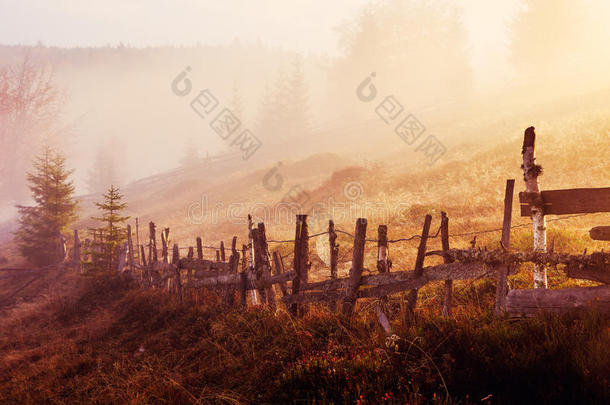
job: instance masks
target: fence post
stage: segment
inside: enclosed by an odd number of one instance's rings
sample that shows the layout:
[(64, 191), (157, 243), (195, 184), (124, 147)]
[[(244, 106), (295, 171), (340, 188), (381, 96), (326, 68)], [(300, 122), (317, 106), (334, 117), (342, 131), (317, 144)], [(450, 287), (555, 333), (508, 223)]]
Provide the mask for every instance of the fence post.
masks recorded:
[(142, 264), (139, 256), (140, 252), (139, 245), (140, 247), (139, 238), (139, 222), (138, 217), (135, 218), (136, 228), (136, 248), (138, 264)]
[[(544, 214), (544, 204), (539, 190), (538, 181), (538, 177), (542, 172), (541, 166), (535, 163), (535, 140), (536, 136), (534, 127), (530, 127), (525, 130), (522, 153), (523, 157), (523, 165), (524, 179), (526, 187), (526, 192), (530, 193), (534, 196), (534, 200), (531, 206), (531, 216), (533, 224), (533, 229), (534, 251), (546, 252), (546, 224)], [(534, 264), (534, 288), (547, 288), (547, 278), (545, 266), (541, 264)]]
[(192, 259), (194, 258), (194, 248), (191, 246), (189, 246), (187, 256), (187, 258)]
[(143, 245), (140, 245), (140, 257), (142, 266), (146, 266), (147, 263), (146, 262), (145, 249)]
[[(268, 245), (266, 239), (266, 232), (264, 223), (258, 223), (258, 230), (257, 234), (258, 240), (258, 252), (256, 260), (257, 266), (257, 278), (266, 281), (268, 281), (271, 275), (271, 266), (269, 262), (269, 258)], [(270, 285), (264, 289), (267, 302), (271, 309), (275, 310), (277, 305), (276, 300), (275, 292), (272, 285)]]
[[(504, 205), (504, 213), (502, 235), (501, 241), (503, 249), (509, 249), (510, 245), (510, 235), (512, 216), (512, 205), (515, 180), (509, 178), (506, 182)], [(498, 278), (496, 291), (495, 312), (497, 315), (501, 315), (506, 309), (506, 297), (508, 293), (508, 282), (507, 277), (509, 270), (508, 265), (501, 265), (498, 269)]]
[[(308, 268), (309, 264), (308, 255), (308, 236), (307, 215), (301, 214), (297, 215), (295, 233), (294, 258), (294, 264), (295, 276), (292, 283), (292, 295), (297, 295), (299, 292), (301, 284), (307, 283), (308, 277)], [(292, 304), (290, 309), (291, 315), (296, 316), (303, 315), (306, 310), (303, 309), (304, 305)]]
[(163, 261), (164, 263), (168, 263), (168, 258), (169, 254), (168, 250), (169, 240), (169, 228), (164, 228), (161, 233), (162, 247), (162, 255)]
[[(443, 317), (447, 317), (451, 315), (452, 298), (453, 280), (449, 279), (450, 280), (445, 280), (444, 287), (444, 295), (442, 313)], [(441, 212), (441, 238), (442, 248), (443, 252), (447, 252), (450, 248), (449, 241), (449, 219), (446, 212)], [(444, 263), (450, 263), (454, 261), (447, 256), (443, 256)]]
[(364, 250), (366, 235), (367, 220), (363, 218), (359, 218), (356, 223), (352, 261), (352, 265), (349, 276), (349, 284), (347, 287), (346, 296), (343, 303), (343, 313), (348, 316), (351, 316), (356, 304), (358, 289), (360, 285), (362, 275), (364, 259)]
[(220, 262), (220, 254), (219, 250), (216, 250), (216, 261), (219, 262)]
[(244, 243), (242, 246), (242, 257), (241, 270), (242, 272), (247, 270), (247, 247)]
[[(432, 217), (428, 214), (425, 219), (417, 255), (414, 271), (414, 277), (421, 277), (423, 273), (423, 267), (425, 256), (426, 250), (426, 246), (430, 228)], [(416, 305), (417, 295), (417, 289), (412, 289), (414, 290), (410, 290), (408, 297), (407, 304), (408, 313), (413, 313), (415, 309)]]
[[(273, 254), (274, 268), (275, 266), (274, 273), (275, 275), (279, 275), (283, 273), (283, 265), (280, 259), (279, 255), (277, 251), (274, 251)], [(287, 286), (285, 282), (281, 282), (279, 283), (282, 296), (283, 297), (287, 295), (288, 295), (288, 293)]]
[[(328, 232), (329, 236), (330, 262), (330, 275), (332, 280), (337, 279), (337, 270), (338, 256), (339, 246), (340, 245), (336, 244), (337, 235), (335, 231), (334, 222), (333, 220), (329, 220)], [(329, 309), (331, 312), (335, 312), (337, 307), (337, 301), (332, 299), (329, 303)]]
[[(389, 272), (388, 255), (387, 225), (379, 225), (378, 230), (378, 244), (377, 267), (379, 273), (384, 273)], [(382, 296), (375, 304), (375, 309), (377, 317), (387, 336), (393, 335), (393, 330), (384, 311), (387, 307), (387, 303), (388, 301), (387, 296)]]
[(201, 237), (197, 237), (196, 239), (197, 251), (197, 256), (199, 260), (203, 259), (203, 252), (202, 241)]
[(149, 262), (157, 262), (158, 260), (156, 242), (156, 228), (155, 223), (151, 221), (149, 224)]
[[(172, 254), (172, 264), (175, 272), (176, 286), (177, 294), (179, 303), (183, 303), (182, 296), (182, 291), (181, 270), (179, 264), (179, 248), (177, 244), (174, 244)], [(165, 228), (168, 229), (170, 228)]]
[(226, 256), (225, 252), (224, 241), (220, 241), (220, 257), (222, 262), (226, 262)]
[[(250, 232), (254, 250), (254, 268), (252, 269), (252, 273), (257, 281), (262, 279), (263, 256), (262, 258), (261, 246), (260, 233), (258, 228), (253, 228)], [(265, 304), (267, 300), (265, 288), (259, 286), (256, 289), (261, 304)]]

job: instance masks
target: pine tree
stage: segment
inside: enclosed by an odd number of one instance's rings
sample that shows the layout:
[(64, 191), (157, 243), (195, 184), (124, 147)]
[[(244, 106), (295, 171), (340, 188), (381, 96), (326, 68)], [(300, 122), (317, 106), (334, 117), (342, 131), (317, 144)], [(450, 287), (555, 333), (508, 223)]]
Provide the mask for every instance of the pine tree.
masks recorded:
[(119, 188), (111, 185), (107, 192), (103, 196), (105, 202), (95, 204), (102, 213), (101, 217), (93, 217), (92, 219), (103, 222), (103, 226), (96, 230), (101, 233), (101, 237), (97, 239), (92, 253), (94, 261), (100, 269), (105, 269), (109, 271), (117, 266), (118, 260), (118, 248), (127, 238), (127, 233), (126, 228), (121, 225), (131, 217), (127, 216), (121, 216), (121, 212), (127, 207), (126, 203), (121, 202), (123, 196), (119, 192)]
[(20, 216), (18, 229), (15, 234), (19, 249), (22, 255), (36, 265), (46, 265), (56, 263), (62, 260), (61, 253), (61, 246), (62, 234), (70, 223), (76, 219), (76, 212), (77, 204), (73, 198), (74, 187), (69, 178), (73, 171), (65, 169), (65, 157), (46, 146), (43, 153), (35, 158), (34, 165), (34, 173), (27, 173), (27, 180), (35, 206), (17, 206)]

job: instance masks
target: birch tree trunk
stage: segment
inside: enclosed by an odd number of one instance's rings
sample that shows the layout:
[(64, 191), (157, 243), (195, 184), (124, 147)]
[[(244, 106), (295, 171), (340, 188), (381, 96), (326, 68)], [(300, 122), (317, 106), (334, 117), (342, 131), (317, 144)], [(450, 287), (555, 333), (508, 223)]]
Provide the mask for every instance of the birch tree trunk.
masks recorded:
[[(542, 173), (542, 168), (535, 163), (535, 131), (534, 127), (530, 127), (525, 130), (522, 154), (523, 154), (523, 163), (524, 179), (527, 193), (533, 193), (538, 195), (531, 207), (531, 214), (533, 225), (533, 237), (534, 251), (546, 252), (546, 223), (544, 215), (544, 208), (538, 185), (538, 176)], [(547, 283), (546, 267), (540, 264), (536, 264), (534, 268), (534, 288), (547, 288)]]

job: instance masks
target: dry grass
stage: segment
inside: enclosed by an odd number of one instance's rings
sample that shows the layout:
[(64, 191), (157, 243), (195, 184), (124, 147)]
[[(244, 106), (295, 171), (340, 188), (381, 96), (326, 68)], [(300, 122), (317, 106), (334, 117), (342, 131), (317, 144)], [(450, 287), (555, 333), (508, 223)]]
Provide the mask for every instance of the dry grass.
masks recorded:
[(0, 403), (15, 403), (185, 403), (355, 403), (403, 402), (474, 403), (491, 394), (493, 403), (510, 403), (520, 400), (541, 403), (602, 403), (610, 394), (607, 380), (610, 370), (610, 337), (607, 320), (593, 313), (585, 318), (551, 317), (515, 322), (495, 319), (490, 312), (494, 289), (492, 283), (482, 281), (456, 290), (457, 314), (451, 319), (441, 319), (433, 309), (434, 288), (422, 292), (422, 305), (415, 318), (404, 317), (399, 295), (390, 302), (392, 324), (403, 340), (387, 348), (383, 334), (372, 315), (371, 305), (363, 302), (356, 318), (349, 320), (316, 307), (302, 320), (293, 320), (283, 311), (274, 314), (260, 307), (242, 311), (222, 309), (213, 295), (202, 306), (179, 305), (158, 292), (131, 290), (121, 278), (100, 277), (79, 279), (72, 293), (15, 313), (1, 323), (0, 340)]

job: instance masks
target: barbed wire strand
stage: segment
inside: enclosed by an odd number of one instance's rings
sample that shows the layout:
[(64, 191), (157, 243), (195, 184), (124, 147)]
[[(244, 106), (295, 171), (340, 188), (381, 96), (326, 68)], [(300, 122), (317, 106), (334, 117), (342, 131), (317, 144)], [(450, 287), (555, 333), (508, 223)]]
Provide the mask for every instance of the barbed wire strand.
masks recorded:
[[(492, 229), (454, 234), (449, 235), (450, 238), (479, 235), (482, 234), (502, 231), (504, 228), (496, 228)], [(556, 222), (574, 218), (587, 216), (590, 215), (603, 214), (601, 213), (586, 213), (584, 214), (580, 214), (551, 219), (547, 219), (546, 222)], [(394, 243), (414, 240), (423, 238), (418, 233), (409, 237), (394, 239), (388, 239), (387, 243)], [(267, 243), (295, 243), (295, 239), (275, 240), (271, 240), (267, 240)], [(532, 226), (532, 221), (511, 226), (510, 229), (521, 228), (521, 227)], [(309, 239), (330, 233), (328, 231), (325, 231), (310, 235), (306, 238)], [(349, 232), (339, 229), (335, 229), (335, 233), (340, 233), (355, 238), (355, 236)], [(441, 230), (440, 225), (434, 235), (430, 236), (426, 239), (434, 239), (438, 237)], [(203, 248), (208, 249), (220, 250), (220, 247), (208, 246), (202, 246)], [(380, 241), (377, 239), (368, 238), (364, 241), (376, 243)], [(188, 247), (183, 247), (179, 249), (188, 249)], [(247, 247), (251, 247), (249, 243)]]

